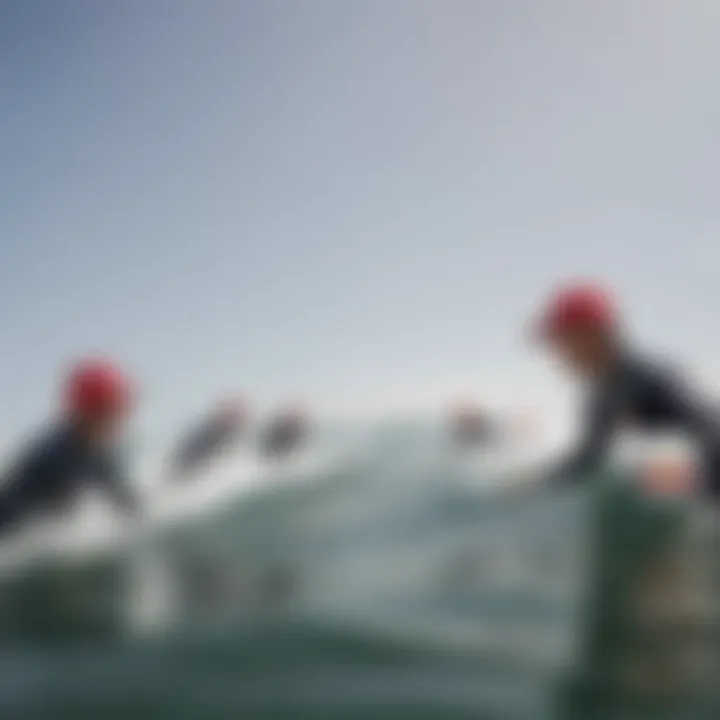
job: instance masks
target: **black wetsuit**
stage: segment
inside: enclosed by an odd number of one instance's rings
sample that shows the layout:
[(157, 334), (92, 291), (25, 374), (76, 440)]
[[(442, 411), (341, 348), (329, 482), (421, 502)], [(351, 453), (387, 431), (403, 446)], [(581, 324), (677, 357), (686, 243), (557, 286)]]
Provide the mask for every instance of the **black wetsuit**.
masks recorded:
[(108, 493), (114, 504), (125, 514), (135, 513), (139, 508), (136, 498), (124, 477), (119, 459), (111, 453), (94, 450), (86, 444), (81, 439), (69, 426), (59, 425), (51, 429), (32, 444), (4, 475), (0, 485), (0, 532), (3, 533), (15, 527), (30, 517), (60, 513), (68, 509), (83, 487), (90, 483), (100, 486)]
[(204, 463), (214, 454), (237, 440), (239, 436), (237, 428), (214, 418), (203, 423), (198, 427), (193, 429), (181, 442), (172, 462), (174, 472), (181, 476), (196, 469)]
[(578, 480), (597, 470), (605, 461), (611, 441), (618, 429), (624, 425), (648, 431), (677, 430), (694, 440), (700, 453), (705, 491), (717, 499), (720, 493), (720, 417), (710, 404), (684, 383), (678, 375), (670, 369), (633, 355), (626, 355), (617, 364), (614, 370), (596, 386), (589, 400), (583, 437), (577, 449), (554, 470), (561, 483)]

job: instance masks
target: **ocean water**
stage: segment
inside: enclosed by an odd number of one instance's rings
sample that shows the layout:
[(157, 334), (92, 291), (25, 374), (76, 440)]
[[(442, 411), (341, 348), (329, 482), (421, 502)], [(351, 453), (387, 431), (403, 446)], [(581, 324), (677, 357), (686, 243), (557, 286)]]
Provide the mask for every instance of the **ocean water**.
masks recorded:
[(329, 438), (291, 462), (267, 466), (245, 452), (221, 460), (187, 487), (156, 489), (146, 524), (126, 530), (97, 513), (66, 528), (44, 529), (3, 550), (4, 578), (0, 592), (0, 716), (27, 718), (384, 718), (513, 718), (535, 720), (560, 717), (562, 689), (581, 661), (582, 630), (588, 590), (588, 493), (578, 492), (555, 496), (515, 497), (502, 490), (523, 453), (516, 447), (491, 456), (453, 452), (440, 428), (407, 424)]

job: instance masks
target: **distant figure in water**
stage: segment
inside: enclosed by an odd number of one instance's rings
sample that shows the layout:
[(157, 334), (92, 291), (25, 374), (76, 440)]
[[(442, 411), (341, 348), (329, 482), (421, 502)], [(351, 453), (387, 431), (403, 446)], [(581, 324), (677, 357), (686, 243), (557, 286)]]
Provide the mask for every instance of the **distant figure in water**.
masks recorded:
[(140, 506), (126, 478), (121, 457), (120, 443), (132, 406), (132, 394), (129, 381), (117, 366), (105, 359), (88, 359), (80, 362), (70, 371), (62, 388), (62, 406), (58, 418), (17, 457), (0, 482), (0, 534), (15, 530), (28, 520), (59, 515), (69, 510), (80, 493), (90, 483), (103, 489), (117, 509), (124, 514), (133, 515), (139, 512)]
[(454, 410), (450, 419), (450, 431), (451, 437), (456, 446), (463, 448), (484, 448), (498, 445), (503, 438), (504, 433), (498, 422), (485, 410), (465, 404), (460, 404)]
[(247, 420), (247, 409), (240, 400), (228, 400), (222, 402), (213, 412), (188, 432), (180, 442), (172, 460), (172, 473), (174, 478), (186, 478), (188, 474), (202, 469), (213, 457), (237, 443), (241, 437)]
[(260, 435), (260, 450), (263, 456), (270, 458), (285, 458), (300, 448), (308, 439), (310, 432), (310, 423), (306, 415), (301, 410), (291, 410), (282, 414), (272, 421)]

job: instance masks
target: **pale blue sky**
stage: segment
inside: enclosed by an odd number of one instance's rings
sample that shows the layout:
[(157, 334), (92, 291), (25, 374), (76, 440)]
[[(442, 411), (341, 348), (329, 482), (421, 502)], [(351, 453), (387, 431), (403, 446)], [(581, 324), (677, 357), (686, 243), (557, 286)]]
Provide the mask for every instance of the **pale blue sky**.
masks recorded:
[(59, 365), (84, 349), (108, 349), (133, 367), (145, 382), (145, 422), (156, 429), (169, 425), (225, 389), (239, 388), (265, 409), (289, 395), (327, 410), (438, 401), (463, 390), (552, 399), (556, 378), (522, 343), (522, 323), (551, 283), (569, 272), (605, 277), (621, 291), (644, 338), (674, 348), (686, 361), (713, 368), (720, 345), (717, 316), (720, 126), (720, 5), (712, 0), (494, 0), (6, 0), (0, 3), (0, 333), (0, 432), (12, 433), (46, 411)]

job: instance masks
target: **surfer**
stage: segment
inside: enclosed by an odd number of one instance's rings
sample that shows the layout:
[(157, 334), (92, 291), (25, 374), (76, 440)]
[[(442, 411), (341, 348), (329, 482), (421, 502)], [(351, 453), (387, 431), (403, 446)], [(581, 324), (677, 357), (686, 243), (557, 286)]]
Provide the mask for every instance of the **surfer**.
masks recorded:
[(579, 283), (562, 287), (551, 297), (535, 329), (539, 338), (573, 375), (588, 383), (590, 390), (581, 440), (578, 445), (551, 473), (563, 483), (578, 481), (601, 468), (606, 459), (611, 441), (621, 427), (626, 426), (645, 431), (673, 430), (686, 434), (695, 441), (700, 452), (704, 491), (715, 498), (720, 490), (720, 419), (709, 403), (675, 371), (664, 363), (639, 355), (629, 341), (612, 297), (600, 286)]
[(490, 445), (495, 445), (500, 438), (500, 430), (489, 414), (482, 410), (463, 403), (455, 407), (450, 419), (450, 433), (455, 445), (462, 447), (486, 447)]
[(278, 458), (283, 458), (295, 451), (307, 440), (310, 430), (310, 424), (308, 419), (302, 411), (295, 409), (283, 413), (273, 420), (260, 435), (260, 450), (265, 457)]
[(172, 469), (173, 477), (178, 478), (185, 477), (188, 473), (198, 469), (219, 452), (231, 446), (239, 440), (247, 415), (246, 410), (242, 402), (235, 400), (225, 400), (209, 416), (203, 419), (199, 425), (193, 428), (180, 442), (172, 460)]
[(0, 488), (0, 532), (5, 533), (31, 517), (55, 515), (67, 511), (85, 484), (92, 481), (105, 490), (114, 504), (125, 515), (135, 515), (139, 510), (139, 504), (125, 477), (119, 455), (119, 441), (132, 405), (132, 393), (129, 381), (118, 367), (105, 359), (89, 359), (78, 363), (67, 376), (62, 389), (63, 405), (60, 418), (28, 447), (5, 473)]

